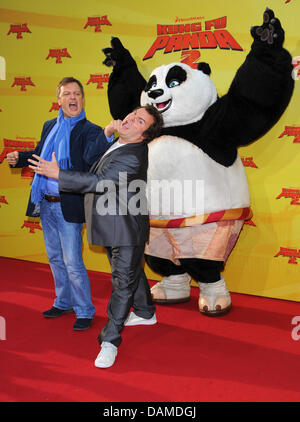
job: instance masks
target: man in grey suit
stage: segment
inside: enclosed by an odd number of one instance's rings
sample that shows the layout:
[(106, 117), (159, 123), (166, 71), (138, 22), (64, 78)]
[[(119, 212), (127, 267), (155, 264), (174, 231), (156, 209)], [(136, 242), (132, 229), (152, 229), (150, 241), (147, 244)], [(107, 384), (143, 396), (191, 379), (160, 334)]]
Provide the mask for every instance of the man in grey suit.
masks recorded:
[[(105, 246), (111, 267), (113, 290), (107, 309), (108, 321), (101, 331), (98, 338), (101, 345), (101, 350), (95, 362), (96, 367), (106, 368), (113, 365), (121, 340), (120, 333), (124, 325), (136, 325), (140, 324), (149, 325), (156, 323), (155, 308), (152, 302), (149, 286), (142, 265), (145, 244), (148, 238), (149, 230), (149, 220), (145, 190), (146, 184), (148, 161), (148, 148), (147, 143), (159, 135), (162, 128), (162, 118), (159, 112), (152, 106), (138, 107), (122, 121), (118, 120), (112, 121), (105, 129), (103, 135), (109, 138), (114, 132), (119, 132), (119, 137), (106, 152), (99, 161), (94, 164), (89, 173), (60, 170), (53, 153), (51, 162), (42, 159), (38, 156), (33, 156), (38, 162), (31, 160), (31, 167), (36, 173), (59, 180), (59, 190), (65, 192), (77, 192), (85, 194), (85, 209), (88, 241), (92, 244)], [(134, 311), (129, 313), (132, 305)]]

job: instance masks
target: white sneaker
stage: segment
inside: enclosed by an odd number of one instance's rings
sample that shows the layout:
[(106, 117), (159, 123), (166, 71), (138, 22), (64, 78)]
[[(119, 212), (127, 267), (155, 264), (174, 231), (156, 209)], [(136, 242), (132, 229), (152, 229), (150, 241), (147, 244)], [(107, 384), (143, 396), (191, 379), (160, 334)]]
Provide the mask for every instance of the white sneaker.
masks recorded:
[(97, 357), (95, 361), (95, 366), (101, 368), (106, 368), (111, 367), (114, 363), (118, 352), (118, 348), (111, 343), (103, 341), (101, 345), (101, 350)]
[(150, 319), (146, 319), (138, 316), (132, 311), (133, 312), (130, 312), (127, 318), (124, 323), (124, 326), (146, 325), (153, 325), (157, 323), (156, 315), (154, 314)]

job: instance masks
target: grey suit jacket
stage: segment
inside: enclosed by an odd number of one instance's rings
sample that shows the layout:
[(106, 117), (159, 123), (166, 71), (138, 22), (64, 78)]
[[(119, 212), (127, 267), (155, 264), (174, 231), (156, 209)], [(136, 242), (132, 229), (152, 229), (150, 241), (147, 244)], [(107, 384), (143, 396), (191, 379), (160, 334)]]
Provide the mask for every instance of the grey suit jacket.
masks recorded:
[(149, 220), (145, 190), (148, 164), (148, 145), (144, 142), (126, 144), (108, 153), (92, 166), (89, 173), (60, 170), (59, 177), (59, 190), (66, 192), (77, 192), (85, 194), (85, 212), (88, 242), (92, 244), (106, 246), (131, 246), (144, 245), (148, 238), (149, 232)]

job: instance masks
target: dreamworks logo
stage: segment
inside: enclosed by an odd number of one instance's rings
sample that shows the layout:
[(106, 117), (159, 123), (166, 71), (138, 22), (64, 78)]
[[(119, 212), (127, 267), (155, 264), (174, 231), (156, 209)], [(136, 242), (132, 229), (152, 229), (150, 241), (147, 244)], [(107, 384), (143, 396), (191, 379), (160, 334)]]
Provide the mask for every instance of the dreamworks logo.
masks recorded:
[(0, 316), (0, 340), (6, 340), (6, 321), (4, 317)]
[(0, 56), (0, 80), (6, 80), (6, 62), (4, 57)]
[(100, 194), (96, 202), (96, 210), (99, 215), (146, 215), (150, 214), (152, 218), (158, 217), (163, 218), (178, 218), (197, 215), (202, 215), (204, 212), (204, 180), (152, 180), (147, 183), (143, 180), (138, 179), (128, 182), (128, 174), (120, 171), (117, 185), (113, 180), (103, 180), (99, 181), (96, 187), (96, 193)]

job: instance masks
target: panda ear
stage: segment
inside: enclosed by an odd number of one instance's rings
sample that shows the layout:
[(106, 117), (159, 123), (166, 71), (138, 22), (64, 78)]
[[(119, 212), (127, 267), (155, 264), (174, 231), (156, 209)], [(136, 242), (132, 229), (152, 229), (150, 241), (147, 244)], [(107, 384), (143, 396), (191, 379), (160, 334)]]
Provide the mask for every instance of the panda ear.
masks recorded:
[(204, 62), (199, 62), (201, 63), (198, 63), (197, 69), (201, 71), (205, 74), (210, 75), (211, 73), (211, 69), (208, 63)]

